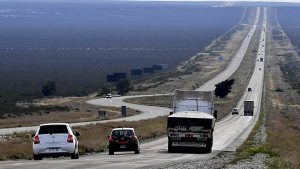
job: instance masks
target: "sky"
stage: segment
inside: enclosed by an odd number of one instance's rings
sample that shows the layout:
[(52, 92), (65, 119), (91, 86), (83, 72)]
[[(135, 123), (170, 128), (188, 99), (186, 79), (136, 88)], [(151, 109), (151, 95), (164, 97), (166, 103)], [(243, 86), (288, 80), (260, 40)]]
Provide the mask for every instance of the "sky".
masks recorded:
[(182, 2), (187, 1), (185, 2), (192, 1), (200, 1), (198, 2), (205, 1), (224, 1), (233, 2), (240, 1), (257, 2), (289, 2), (300, 3), (300, 0), (0, 0), (0, 2), (72, 2), (79, 3), (92, 2), (96, 2), (113, 1), (184, 1)]

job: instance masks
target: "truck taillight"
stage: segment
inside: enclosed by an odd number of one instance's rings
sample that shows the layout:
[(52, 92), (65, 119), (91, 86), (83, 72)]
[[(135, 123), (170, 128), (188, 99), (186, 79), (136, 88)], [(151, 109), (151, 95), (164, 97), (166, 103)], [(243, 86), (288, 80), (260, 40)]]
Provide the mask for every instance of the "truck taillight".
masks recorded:
[(37, 135), (36, 134), (33, 138), (34, 145), (35, 144), (39, 144), (40, 142), (39, 136)]
[(73, 135), (69, 134), (68, 135), (67, 142), (69, 143), (73, 143)]

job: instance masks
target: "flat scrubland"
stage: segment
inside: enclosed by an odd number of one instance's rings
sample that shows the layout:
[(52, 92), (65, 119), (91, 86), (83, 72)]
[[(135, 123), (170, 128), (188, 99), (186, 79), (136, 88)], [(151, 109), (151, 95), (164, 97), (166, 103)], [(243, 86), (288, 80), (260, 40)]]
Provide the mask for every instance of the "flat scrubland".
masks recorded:
[(295, 79), (300, 79), (300, 75), (296, 72), (300, 72), (300, 58), (287, 35), (279, 24), (277, 18), (277, 13), (275, 9), (272, 13), (273, 18), (271, 18), (272, 32), (269, 34), (270, 42), (267, 49), (269, 53), (268, 56), (266, 74), (266, 108), (268, 136), (268, 140), (273, 150), (278, 153), (279, 156), (272, 158), (269, 166), (272, 168), (300, 168), (300, 148), (298, 144), (300, 141), (300, 103), (299, 88), (300, 82)]
[[(96, 106), (88, 104), (85, 102), (89, 98), (71, 97), (64, 98), (53, 98), (37, 100), (33, 103), (28, 103), (35, 112), (26, 112), (22, 115), (8, 114), (0, 118), (0, 128), (13, 127), (22, 127), (27, 126), (38, 125), (43, 123), (56, 122), (67, 122), (67, 123), (105, 120), (119, 118), (123, 117), (121, 114), (121, 107)], [(128, 108), (127, 111), (127, 116), (137, 115), (142, 112)], [(98, 114), (99, 111), (106, 111), (106, 115), (105, 117)], [(25, 106), (26, 106), (26, 103), (21, 103)]]
[(209, 44), (214, 39), (220, 36), (237, 23), (242, 15), (244, 8), (235, 7), (215, 8), (200, 5), (152, 2), (132, 2), (128, 3), (104, 1), (96, 4), (83, 3), (79, 4), (73, 3), (18, 3), (1, 2), (1, 9), (5, 9), (1, 22), (0, 32), (5, 32), (0, 38), (0, 80), (0, 102), (20, 100), (31, 98), (41, 97), (41, 87), (49, 80), (57, 82), (57, 96), (84, 96), (98, 89), (104, 84), (106, 75), (115, 72), (125, 72), (130, 73), (130, 69), (140, 68), (154, 64), (166, 63), (172, 69), (181, 62), (187, 59)]

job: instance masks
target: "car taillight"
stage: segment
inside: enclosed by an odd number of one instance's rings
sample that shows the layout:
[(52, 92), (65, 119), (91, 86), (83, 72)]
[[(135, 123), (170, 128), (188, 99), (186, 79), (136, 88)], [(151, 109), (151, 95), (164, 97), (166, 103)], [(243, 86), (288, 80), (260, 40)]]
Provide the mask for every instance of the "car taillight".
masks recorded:
[(69, 143), (73, 143), (73, 135), (69, 134), (68, 135), (67, 142)]
[(35, 144), (39, 144), (40, 142), (39, 136), (37, 135), (36, 134), (33, 138), (34, 145)]
[(134, 142), (138, 141), (137, 140), (137, 137), (136, 136), (132, 136), (131, 140)]
[(110, 136), (108, 141), (110, 142), (114, 142), (113, 138), (111, 137)]

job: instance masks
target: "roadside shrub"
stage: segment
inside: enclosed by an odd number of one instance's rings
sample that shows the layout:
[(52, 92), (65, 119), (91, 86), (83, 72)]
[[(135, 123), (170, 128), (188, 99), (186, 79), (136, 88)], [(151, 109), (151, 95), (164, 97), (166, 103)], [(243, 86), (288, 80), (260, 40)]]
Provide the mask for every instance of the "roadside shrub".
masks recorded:
[(131, 84), (129, 80), (127, 79), (123, 80), (120, 80), (122, 81), (118, 82), (116, 87), (118, 94), (123, 95), (124, 95), (130, 91), (131, 90), (132, 90)]
[(230, 79), (229, 81), (228, 79), (215, 85), (216, 89), (215, 87), (215, 95), (219, 97), (224, 98), (227, 96), (230, 91), (231, 93), (231, 87), (234, 83), (234, 79)]

